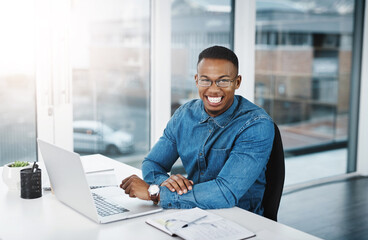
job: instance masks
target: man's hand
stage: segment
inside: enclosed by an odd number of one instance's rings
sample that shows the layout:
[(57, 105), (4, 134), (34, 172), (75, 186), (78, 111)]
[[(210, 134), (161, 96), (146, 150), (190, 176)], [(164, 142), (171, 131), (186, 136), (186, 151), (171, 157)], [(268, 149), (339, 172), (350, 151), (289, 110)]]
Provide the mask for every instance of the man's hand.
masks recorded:
[(175, 191), (180, 195), (184, 194), (182, 193), (186, 193), (191, 190), (192, 190), (193, 181), (188, 179), (184, 177), (180, 174), (175, 174), (177, 175), (172, 175), (161, 184), (161, 186), (165, 186), (170, 190), (173, 192)]
[(148, 184), (143, 180), (137, 176), (136, 175), (132, 175), (132, 176), (125, 178), (120, 185), (121, 188), (124, 189), (126, 194), (129, 194), (130, 197), (134, 198), (136, 197), (143, 200), (151, 200), (148, 192), (149, 184)]

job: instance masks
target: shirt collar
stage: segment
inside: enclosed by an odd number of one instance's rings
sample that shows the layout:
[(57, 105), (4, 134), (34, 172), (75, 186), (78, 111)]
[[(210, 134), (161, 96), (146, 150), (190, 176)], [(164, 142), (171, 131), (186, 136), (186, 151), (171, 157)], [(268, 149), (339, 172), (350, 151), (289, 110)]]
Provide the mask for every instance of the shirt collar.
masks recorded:
[(228, 108), (225, 112), (218, 116), (214, 117), (214, 118), (208, 115), (204, 108), (203, 101), (201, 101), (201, 109), (202, 107), (201, 113), (202, 111), (201, 115), (200, 124), (205, 122), (209, 120), (209, 119), (213, 119), (213, 120), (220, 128), (224, 128), (230, 121), (232, 118), (234, 114), (238, 104), (238, 100), (236, 96), (234, 96), (234, 99), (232, 104), (229, 109)]

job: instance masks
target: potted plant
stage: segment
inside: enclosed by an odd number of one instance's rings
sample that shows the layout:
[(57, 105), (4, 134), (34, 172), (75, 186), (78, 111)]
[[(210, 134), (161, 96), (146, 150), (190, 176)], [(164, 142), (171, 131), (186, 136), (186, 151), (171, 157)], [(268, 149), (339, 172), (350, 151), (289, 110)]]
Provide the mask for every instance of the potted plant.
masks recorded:
[(22, 169), (29, 168), (30, 166), (29, 162), (21, 161), (14, 161), (16, 162), (9, 163), (5, 165), (4, 164), (2, 176), (4, 183), (8, 186), (9, 190), (20, 190), (20, 172)]

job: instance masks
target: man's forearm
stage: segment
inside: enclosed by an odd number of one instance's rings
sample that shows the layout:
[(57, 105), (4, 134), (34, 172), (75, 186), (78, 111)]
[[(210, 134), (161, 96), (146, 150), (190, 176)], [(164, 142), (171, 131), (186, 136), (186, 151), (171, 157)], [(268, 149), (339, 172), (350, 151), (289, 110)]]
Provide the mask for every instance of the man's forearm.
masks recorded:
[(142, 172), (143, 178), (146, 182), (150, 184), (154, 184), (161, 185), (161, 183), (165, 181), (169, 176), (167, 172), (161, 167), (156, 163), (150, 160), (145, 159), (142, 164)]
[(176, 192), (172, 192), (166, 187), (161, 187), (160, 196), (160, 205), (164, 208), (190, 208), (197, 207), (207, 209), (226, 208), (235, 206), (236, 200), (230, 192), (226, 189), (221, 189), (215, 179), (210, 181), (193, 185), (192, 190), (186, 193), (181, 195)]

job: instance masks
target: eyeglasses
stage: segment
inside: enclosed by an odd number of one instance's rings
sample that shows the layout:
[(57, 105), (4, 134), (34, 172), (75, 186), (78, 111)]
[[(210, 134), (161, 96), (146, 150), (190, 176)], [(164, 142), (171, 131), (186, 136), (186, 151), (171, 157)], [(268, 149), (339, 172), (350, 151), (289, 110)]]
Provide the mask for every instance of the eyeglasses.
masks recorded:
[[(231, 82), (235, 81), (235, 80), (238, 76), (232, 80), (228, 79), (219, 79), (215, 81), (214, 81), (217, 86), (223, 88), (229, 87), (231, 84)], [(199, 86), (204, 87), (210, 87), (213, 83), (214, 82), (208, 79), (198, 79), (197, 82)]]

